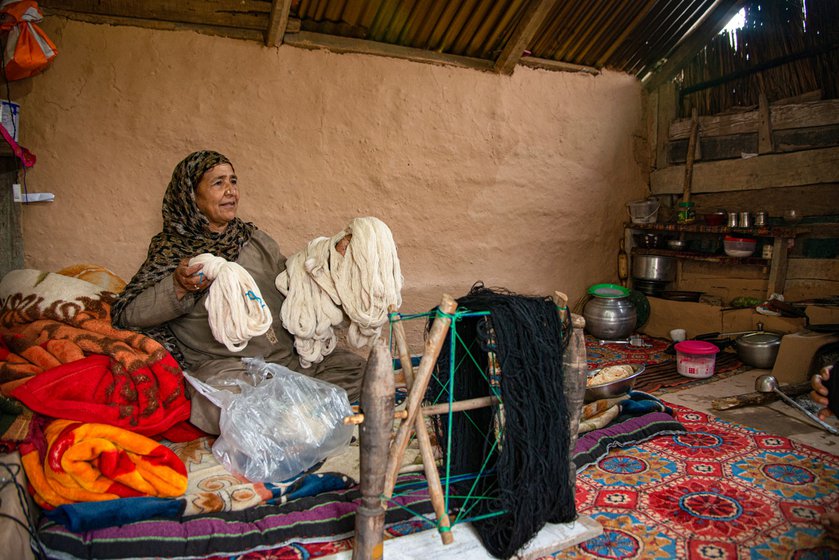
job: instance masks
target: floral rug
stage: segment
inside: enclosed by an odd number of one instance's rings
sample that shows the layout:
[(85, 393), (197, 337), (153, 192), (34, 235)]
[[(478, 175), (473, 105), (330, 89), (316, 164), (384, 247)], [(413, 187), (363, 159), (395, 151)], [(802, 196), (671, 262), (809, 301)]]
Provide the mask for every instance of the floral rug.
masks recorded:
[(839, 558), (839, 542), (826, 540), (818, 520), (822, 513), (839, 509), (839, 458), (780, 436), (773, 436), (673, 404), (675, 417), (687, 429), (687, 433), (656, 437), (646, 442), (613, 451), (578, 474), (577, 495), (578, 511), (595, 519), (604, 527), (603, 535), (545, 558), (626, 559), (663, 559), (716, 560), (741, 558), (762, 559), (818, 559)]
[[(824, 512), (839, 510), (839, 457), (776, 435), (771, 435), (672, 404), (676, 420), (687, 430), (613, 449), (577, 474), (577, 511), (601, 523), (603, 535), (541, 559), (637, 560), (670, 559), (701, 560), (758, 559), (839, 559), (839, 543), (827, 540), (818, 520)], [(240, 560), (309, 559), (351, 549), (353, 539), (345, 537), (330, 542), (310, 543), (298, 542), (285, 547), (238, 556)], [(387, 527), (385, 539), (429, 529), (428, 523), (416, 518)], [(445, 558), (445, 549), (429, 550), (428, 558)]]

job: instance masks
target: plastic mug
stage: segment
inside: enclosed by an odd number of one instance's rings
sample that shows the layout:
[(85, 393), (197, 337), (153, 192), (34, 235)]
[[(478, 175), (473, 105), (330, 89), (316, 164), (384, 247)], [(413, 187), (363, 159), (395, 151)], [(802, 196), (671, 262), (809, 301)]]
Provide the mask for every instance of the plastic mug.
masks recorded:
[(686, 329), (672, 329), (670, 332), (670, 338), (675, 342), (680, 342), (686, 340)]

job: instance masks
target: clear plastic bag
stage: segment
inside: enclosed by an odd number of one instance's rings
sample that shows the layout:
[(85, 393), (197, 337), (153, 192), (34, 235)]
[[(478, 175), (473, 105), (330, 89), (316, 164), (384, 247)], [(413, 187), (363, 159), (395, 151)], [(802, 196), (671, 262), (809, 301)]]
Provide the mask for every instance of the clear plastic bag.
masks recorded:
[(352, 412), (346, 391), (338, 386), (295, 372), (283, 366), (267, 363), (260, 359), (245, 359), (250, 377), (260, 381), (255, 385), (238, 381), (239, 393), (214, 388), (185, 373), (190, 383), (212, 402), (220, 407), (220, 434), (212, 448), (214, 456), (229, 470), (240, 474), (254, 482), (280, 482), (298, 475), (331, 456), (337, 455), (347, 449), (354, 429), (342, 422)]

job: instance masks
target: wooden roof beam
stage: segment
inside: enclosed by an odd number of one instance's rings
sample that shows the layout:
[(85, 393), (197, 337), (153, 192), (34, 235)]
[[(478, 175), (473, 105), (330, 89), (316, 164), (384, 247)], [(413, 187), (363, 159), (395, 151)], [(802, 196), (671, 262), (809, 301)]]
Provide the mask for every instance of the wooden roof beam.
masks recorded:
[(675, 77), (678, 72), (733, 18), (746, 3), (746, 0), (719, 0), (708, 16), (694, 31), (684, 38), (672, 53), (667, 57), (667, 61), (657, 70), (644, 78), (644, 86), (647, 91), (651, 91)]
[(288, 24), (290, 11), (292, 0), (273, 0), (268, 27), (265, 36), (265, 44), (269, 47), (279, 47), (283, 42), (283, 38)]
[(494, 72), (511, 75), (538, 31), (555, 5), (558, 0), (531, 0), (521, 20), (493, 66)]
[(416, 62), (458, 67), (484, 71), (492, 70), (492, 61), (477, 58), (439, 53), (427, 50), (360, 39), (351, 38), (305, 31), (300, 31), (295, 33), (290, 32), (284, 35), (284, 44), (295, 47), (304, 48), (312, 50), (323, 49), (339, 54), (352, 53), (387, 57), (408, 60)]

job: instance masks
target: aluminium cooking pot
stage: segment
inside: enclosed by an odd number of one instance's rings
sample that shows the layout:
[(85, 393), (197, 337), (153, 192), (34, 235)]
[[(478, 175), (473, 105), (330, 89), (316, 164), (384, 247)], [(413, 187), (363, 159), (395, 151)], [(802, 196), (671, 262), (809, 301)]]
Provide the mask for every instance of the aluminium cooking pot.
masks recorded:
[(632, 260), (632, 277), (638, 279), (655, 281), (672, 282), (675, 277), (675, 259), (669, 256), (653, 255), (633, 255)]
[(753, 367), (765, 369), (771, 369), (774, 365), (781, 342), (781, 335), (777, 333), (762, 331), (757, 331), (744, 334), (736, 338), (735, 345), (738, 357), (742, 362)]

